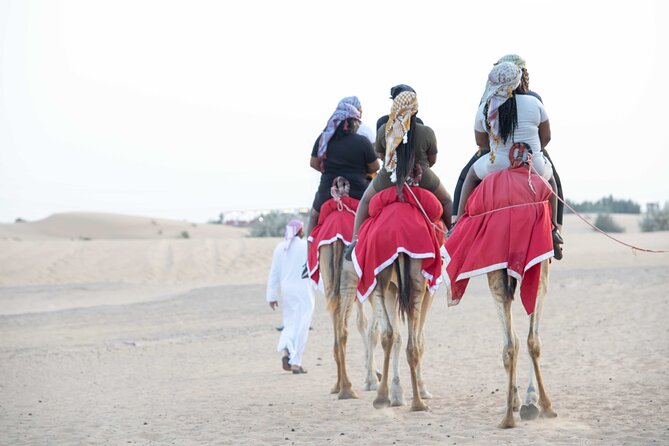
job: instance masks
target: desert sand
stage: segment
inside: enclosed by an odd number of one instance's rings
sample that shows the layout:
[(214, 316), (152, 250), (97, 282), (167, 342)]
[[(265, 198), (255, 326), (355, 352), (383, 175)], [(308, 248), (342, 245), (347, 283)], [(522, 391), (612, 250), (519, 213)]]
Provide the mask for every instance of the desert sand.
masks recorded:
[[(558, 419), (518, 421), (515, 429), (497, 429), (505, 404), (501, 332), (484, 277), (474, 279), (460, 305), (448, 308), (444, 288), (439, 289), (427, 323), (424, 377), (433, 396), (428, 413), (412, 413), (407, 406), (376, 410), (371, 406), (376, 392), (363, 392), (363, 346), (352, 323), (349, 344), (349, 372), (360, 399), (338, 400), (328, 392), (335, 381), (331, 323), (319, 294), (305, 357), (306, 376), (283, 372), (276, 349), (281, 312), (272, 312), (265, 301), (265, 286), (272, 250), (279, 239), (251, 239), (243, 229), (122, 215), (74, 213), (55, 215), (39, 222), (0, 225), (0, 445), (179, 445), (212, 444), (250, 445), (597, 444), (668, 444), (669, 432), (669, 254), (636, 253), (592, 231), (572, 214), (565, 217), (565, 260), (552, 263), (551, 283), (541, 327), (543, 373)], [(669, 250), (669, 232), (640, 233), (637, 216), (614, 215), (627, 231), (615, 237), (645, 248)], [(514, 319), (519, 337), (524, 341), (529, 323), (520, 302), (514, 303)], [(530, 364), (522, 341), (518, 383), (523, 396)], [(411, 396), (408, 368), (402, 354), (401, 374), (406, 397)]]

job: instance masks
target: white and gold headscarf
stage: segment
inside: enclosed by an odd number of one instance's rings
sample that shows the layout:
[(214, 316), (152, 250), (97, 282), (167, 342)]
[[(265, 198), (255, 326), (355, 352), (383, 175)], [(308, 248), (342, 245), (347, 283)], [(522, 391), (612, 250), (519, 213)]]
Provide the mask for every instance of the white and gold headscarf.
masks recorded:
[(488, 76), (488, 87), (484, 97), (484, 101), (487, 105), (486, 124), (487, 129), (492, 139), (498, 144), (500, 143), (499, 130), (498, 108), (513, 96), (513, 92), (520, 84), (522, 76), (522, 71), (515, 63), (509, 62), (501, 62), (495, 65)]
[(393, 102), (388, 121), (386, 125), (385, 136), (386, 146), (385, 161), (384, 165), (386, 170), (391, 173), (391, 178), (395, 183), (396, 179), (395, 172), (397, 165), (397, 158), (396, 149), (402, 141), (407, 142), (407, 135), (410, 130), (411, 117), (418, 112), (418, 104), (416, 94), (410, 91), (404, 91), (397, 95)]

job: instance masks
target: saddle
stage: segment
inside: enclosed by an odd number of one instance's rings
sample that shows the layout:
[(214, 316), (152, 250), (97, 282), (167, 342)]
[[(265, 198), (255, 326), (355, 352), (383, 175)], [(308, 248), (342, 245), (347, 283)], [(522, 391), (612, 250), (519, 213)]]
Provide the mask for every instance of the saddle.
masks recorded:
[(435, 290), (441, 281), (441, 247), (443, 243), (442, 233), (433, 227), (433, 223), (441, 225), (442, 205), (431, 192), (416, 186), (405, 186), (402, 198), (398, 194), (396, 188), (385, 189), (375, 195), (370, 202), (369, 211), (370, 216), (360, 228), (359, 238), (352, 255), (352, 259), (359, 278), (357, 294), (360, 301), (364, 301), (371, 293), (376, 285), (376, 275), (394, 262), (400, 253), (422, 260), (423, 275), (428, 279), (431, 292)]

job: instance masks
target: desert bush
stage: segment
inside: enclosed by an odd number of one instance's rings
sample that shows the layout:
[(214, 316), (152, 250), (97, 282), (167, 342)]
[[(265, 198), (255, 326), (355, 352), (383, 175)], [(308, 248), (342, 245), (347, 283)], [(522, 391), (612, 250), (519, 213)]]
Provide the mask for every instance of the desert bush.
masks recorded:
[(657, 208), (649, 209), (644, 215), (639, 225), (642, 232), (664, 231), (669, 230), (669, 202), (666, 202), (663, 208)]
[(600, 213), (595, 220), (594, 225), (600, 229), (606, 232), (613, 233), (619, 233), (624, 232), (624, 228), (614, 221), (610, 214)]
[(290, 214), (275, 211), (260, 216), (251, 226), (250, 235), (252, 237), (281, 237), (284, 235), (286, 224), (293, 219), (299, 219), (304, 221), (300, 215)]
[(190, 237), (190, 235), (188, 231), (183, 231), (180, 233), (180, 237), (185, 239), (189, 239)]
[(641, 214), (641, 206), (631, 200), (625, 200), (617, 199), (612, 196), (604, 197), (594, 202), (589, 201), (585, 201), (581, 203), (577, 203), (567, 199), (566, 202), (578, 212), (587, 212), (592, 213), (596, 212), (605, 213), (616, 213)]

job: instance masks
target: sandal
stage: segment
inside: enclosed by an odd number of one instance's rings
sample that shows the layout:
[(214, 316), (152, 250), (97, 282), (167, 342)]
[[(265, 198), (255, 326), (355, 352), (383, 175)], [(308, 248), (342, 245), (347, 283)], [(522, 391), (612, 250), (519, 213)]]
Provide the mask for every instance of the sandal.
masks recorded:
[(560, 260), (563, 258), (563, 254), (562, 245), (564, 241), (557, 228), (554, 228), (552, 232), (552, 237), (554, 252), (554, 257), (556, 260)]
[(309, 276), (308, 267), (306, 261), (304, 265), (303, 264), (303, 269), (301, 274), (301, 278), (303, 279), (307, 279)]
[(307, 372), (308, 371), (301, 366), (297, 366), (299, 367), (295, 369), (292, 369), (292, 373), (295, 374), (306, 374)]
[(282, 366), (283, 370), (287, 371), (291, 371), (291, 366), (289, 363), (289, 356), (283, 356), (282, 359)]

